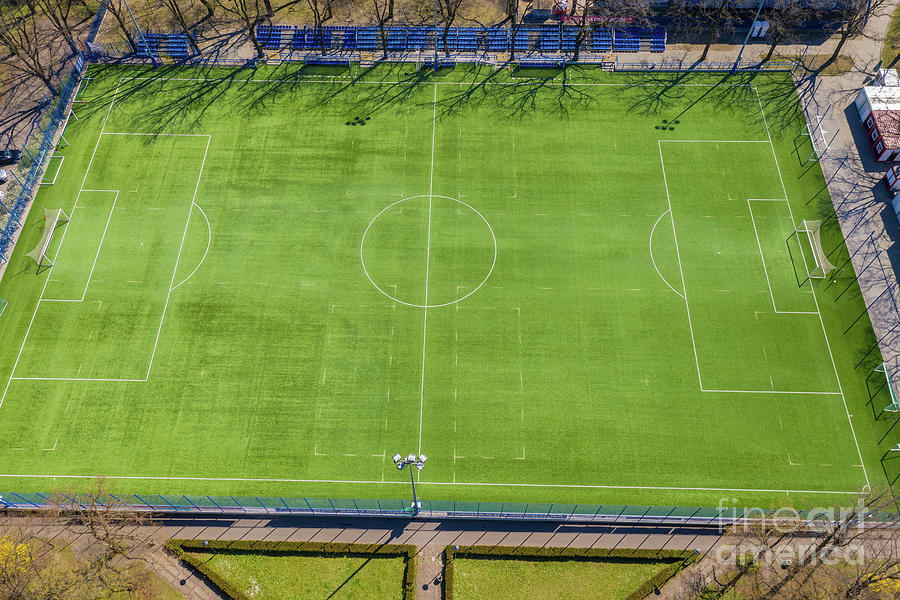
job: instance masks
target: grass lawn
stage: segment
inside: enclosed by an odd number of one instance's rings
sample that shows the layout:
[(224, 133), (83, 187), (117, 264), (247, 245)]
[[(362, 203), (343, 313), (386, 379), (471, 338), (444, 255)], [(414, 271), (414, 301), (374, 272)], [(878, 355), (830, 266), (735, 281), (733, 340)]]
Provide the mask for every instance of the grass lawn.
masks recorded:
[[(828, 505), (885, 480), (879, 460), (891, 440), (865, 380), (880, 359), (877, 351), (858, 364), (874, 339), (851, 268), (830, 281), (806, 278), (816, 266), (808, 237), (793, 232), (805, 220), (822, 221), (822, 249), (835, 266), (848, 258), (818, 164), (805, 162), (811, 151), (788, 75), (615, 74), (575, 67), (548, 79), (464, 66), (435, 76), (415, 74), (410, 66), (389, 65), (340, 77), (298, 75), (295, 68), (236, 69), (92, 67), (56, 168), (54, 186), (42, 186), (0, 287), (9, 304), (0, 321), (0, 492), (74, 488), (100, 473), (120, 492), (242, 496), (406, 498), (410, 480), (389, 461), (393, 453), (423, 452), (431, 458), (419, 477), (419, 496), (427, 500), (717, 505), (723, 496), (744, 506)], [(71, 219), (56, 230), (48, 252), (55, 265), (40, 271), (26, 255), (41, 240), (44, 209), (64, 209)]]
[(884, 68), (893, 64), (897, 59), (898, 54), (900, 54), (900, 8), (897, 8), (893, 15), (883, 43), (881, 57)]
[(319, 556), (231, 552), (211, 554), (192, 552), (195, 557), (207, 560), (207, 566), (217, 575), (258, 600), (282, 600), (326, 598), (333, 600), (399, 600), (402, 595), (402, 588), (405, 569), (405, 559), (398, 557), (323, 557)]
[(644, 582), (664, 567), (665, 563), (634, 561), (604, 561), (554, 560), (544, 561), (455, 558), (454, 563), (454, 600), (526, 600), (534, 598), (553, 598), (557, 600), (584, 600), (591, 599), (620, 600), (626, 598)]

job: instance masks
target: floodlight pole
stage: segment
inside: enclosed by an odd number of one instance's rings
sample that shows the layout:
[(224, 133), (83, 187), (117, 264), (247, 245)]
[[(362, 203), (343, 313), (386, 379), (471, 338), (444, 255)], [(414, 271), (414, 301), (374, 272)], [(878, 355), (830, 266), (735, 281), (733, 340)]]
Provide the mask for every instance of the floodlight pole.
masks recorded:
[(419, 510), (418, 508), (419, 506), (417, 498), (414, 473), (411, 467), (407, 470), (409, 470), (411, 477), (412, 490), (413, 498), (413, 514), (418, 514)]
[(395, 454), (392, 458), (398, 471), (408, 466), (410, 472), (413, 497), (412, 513), (415, 517), (419, 512), (419, 504), (416, 492), (415, 483), (415, 474), (412, 469), (414, 465), (420, 471), (422, 470), (428, 457), (423, 454), (418, 455), (411, 454), (404, 458), (399, 454)]
[(438, 0), (434, 0), (434, 47), (433, 64), (432, 68), (435, 73), (438, 69)]
[(757, 21), (765, 0), (760, 0), (756, 13), (752, 22), (749, 28), (744, 41), (738, 55), (737, 59), (734, 64), (731, 70), (731, 74), (735, 73), (741, 60), (743, 52), (748, 42), (753, 29), (753, 24)]

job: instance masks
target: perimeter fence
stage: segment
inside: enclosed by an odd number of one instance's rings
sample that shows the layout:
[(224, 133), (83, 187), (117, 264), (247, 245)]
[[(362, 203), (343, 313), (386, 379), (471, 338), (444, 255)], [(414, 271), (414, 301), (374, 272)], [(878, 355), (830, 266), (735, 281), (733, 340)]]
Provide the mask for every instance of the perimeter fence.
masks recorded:
[[(781, 508), (777, 509), (739, 508), (730, 506), (708, 507), (551, 503), (531, 503), (421, 500), (419, 511), (414, 511), (409, 500), (373, 499), (300, 498), (261, 496), (125, 495), (117, 496), (110, 494), (100, 501), (93, 497), (83, 498), (76, 495), (4, 492), (0, 496), (0, 508), (35, 510), (57, 508), (83, 510), (98, 506), (126, 510), (165, 514), (194, 514), (329, 516), (402, 518), (546, 521), (604, 524), (634, 524), (647, 523), (699, 527), (723, 526), (765, 520), (812, 524), (838, 521), (843, 515), (820, 510), (803, 511)], [(898, 515), (887, 513), (865, 514), (868, 521), (894, 523)]]
[(7, 261), (17, 233), (21, 227), (27, 206), (41, 184), (44, 174), (55, 151), (59, 137), (63, 134), (70, 115), (70, 106), (82, 77), (86, 64), (83, 57), (79, 56), (67, 64), (65, 81), (60, 75), (60, 92), (55, 98), (46, 102), (46, 107), (33, 121), (25, 143), (22, 149), (22, 157), (16, 165), (8, 169), (12, 176), (2, 206), (3, 219), (0, 224), (0, 265)]

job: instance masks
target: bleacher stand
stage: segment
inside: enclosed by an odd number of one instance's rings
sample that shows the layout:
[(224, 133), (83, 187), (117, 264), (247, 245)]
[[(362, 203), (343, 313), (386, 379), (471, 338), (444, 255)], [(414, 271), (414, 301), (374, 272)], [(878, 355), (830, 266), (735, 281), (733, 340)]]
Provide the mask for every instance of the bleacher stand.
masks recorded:
[(637, 52), (640, 50), (640, 37), (639, 39), (640, 28), (629, 27), (629, 28), (615, 30), (614, 36), (613, 49), (616, 52), (624, 52), (622, 53)]
[(182, 33), (165, 34), (148, 32), (137, 38), (137, 56), (145, 58), (154, 57), (160, 57), (163, 53), (167, 55), (175, 61), (187, 59), (190, 53), (189, 42), (186, 34)]
[(532, 31), (530, 28), (525, 27), (521, 27), (516, 31), (513, 43), (513, 47), (516, 52), (527, 52), (532, 48), (532, 44), (530, 38)]
[(426, 49), (427, 45), (428, 31), (429, 33), (430, 28), (424, 27), (409, 27), (407, 34), (407, 49), (417, 51)]
[(357, 49), (364, 51), (376, 51), (379, 45), (379, 33), (377, 27), (360, 27), (357, 31)]
[(479, 28), (473, 28), (467, 27), (465, 28), (457, 28), (458, 34), (458, 50), (462, 52), (473, 52), (477, 51), (478, 41), (478, 36)]
[(558, 26), (542, 26), (540, 32), (540, 49), (541, 53), (555, 53), (559, 51), (560, 43), (560, 34)]
[(343, 50), (351, 51), (357, 49), (357, 31), (356, 27), (347, 27), (345, 28), (340, 28), (343, 32), (340, 47)]
[(506, 52), (509, 48), (509, 34), (508, 29), (497, 27), (487, 29), (488, 51), (493, 52)]
[(406, 27), (392, 27), (388, 32), (388, 40), (387, 38), (388, 50), (391, 52), (396, 52), (405, 51), (407, 47), (407, 31)]
[(572, 27), (566, 27), (562, 29), (561, 44), (561, 52), (568, 53), (574, 52), (575, 48), (577, 29)]
[(656, 53), (661, 53), (665, 51), (666, 41), (666, 29), (663, 27), (656, 27), (651, 30), (651, 38), (650, 51)]
[(594, 52), (603, 53), (611, 52), (613, 48), (613, 30), (608, 28), (595, 28), (592, 33), (591, 48)]

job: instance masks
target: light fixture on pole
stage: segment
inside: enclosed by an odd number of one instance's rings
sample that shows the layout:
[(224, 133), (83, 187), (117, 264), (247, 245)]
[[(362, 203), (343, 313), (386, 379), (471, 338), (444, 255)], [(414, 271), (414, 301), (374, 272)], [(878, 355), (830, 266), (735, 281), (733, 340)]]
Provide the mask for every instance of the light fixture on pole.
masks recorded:
[(412, 514), (417, 515), (420, 509), (420, 504), (417, 498), (415, 486), (415, 476), (412, 467), (414, 466), (420, 471), (422, 470), (428, 457), (421, 453), (418, 457), (414, 454), (410, 454), (405, 458), (398, 453), (391, 457), (399, 471), (408, 466), (410, 471), (413, 497)]

